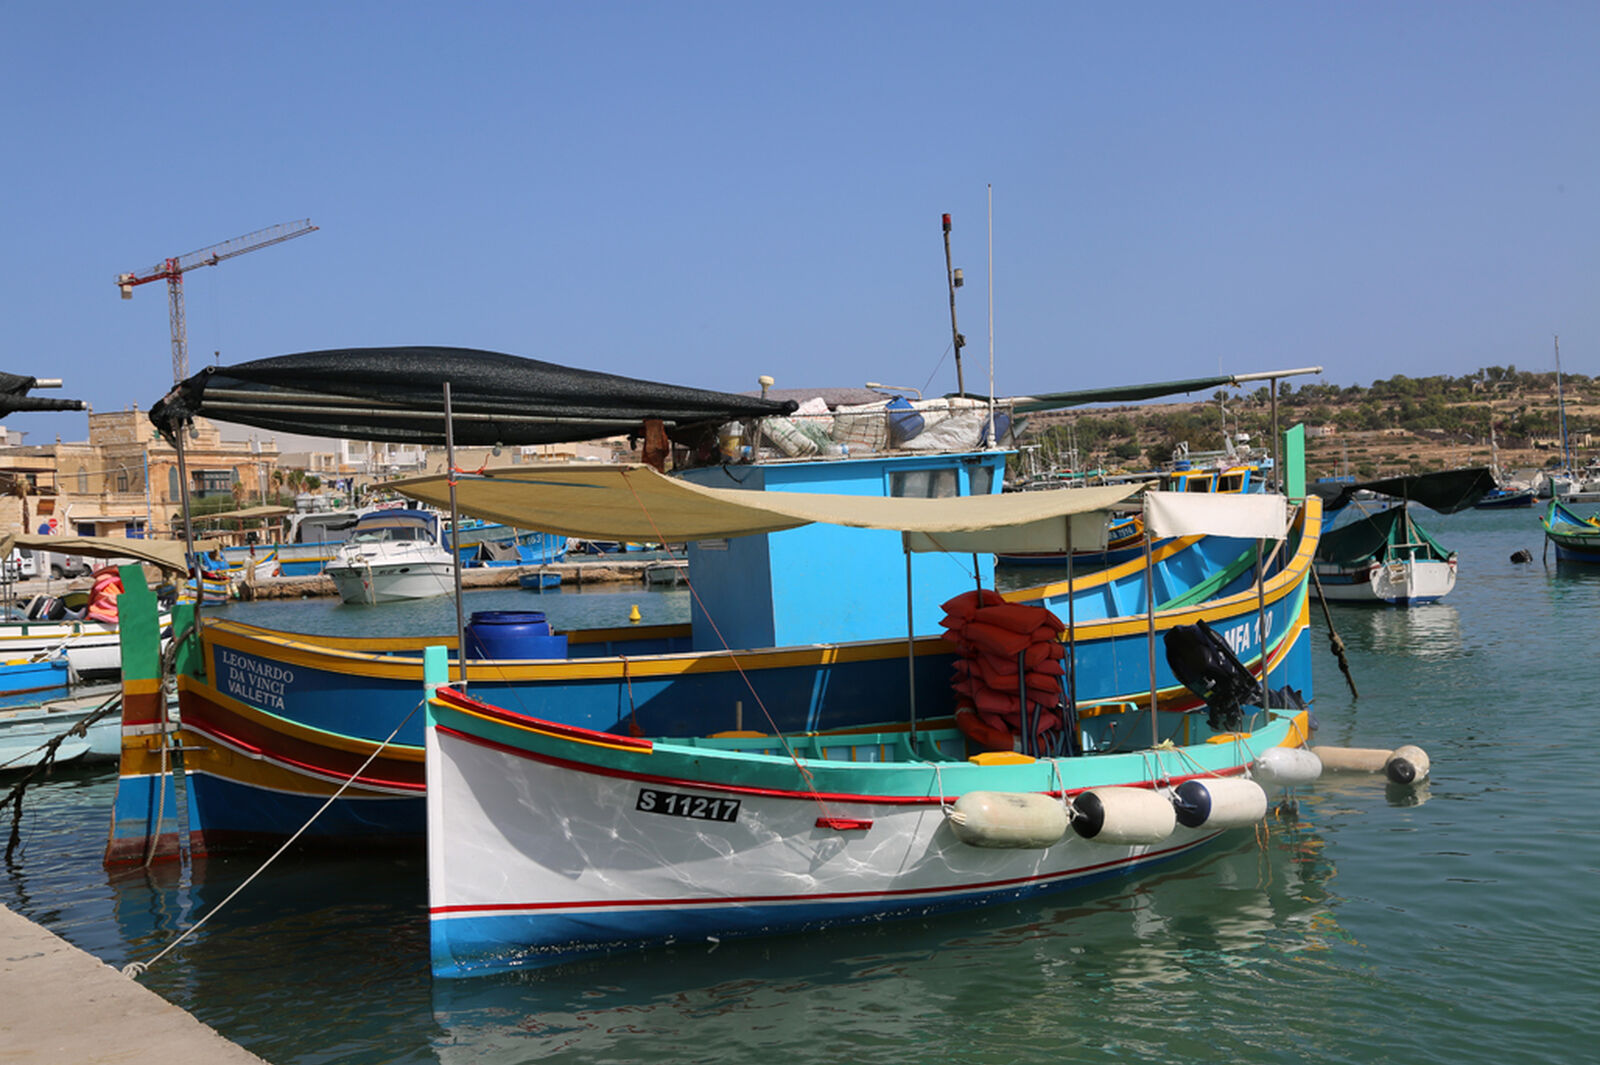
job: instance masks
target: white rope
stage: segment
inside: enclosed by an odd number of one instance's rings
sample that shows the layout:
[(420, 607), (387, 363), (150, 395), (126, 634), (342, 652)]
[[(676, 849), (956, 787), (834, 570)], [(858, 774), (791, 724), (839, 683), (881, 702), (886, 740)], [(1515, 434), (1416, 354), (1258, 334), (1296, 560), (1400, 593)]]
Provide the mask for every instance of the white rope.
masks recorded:
[(1055, 781), (1059, 795), (1059, 800), (1066, 814), (1069, 825), (1079, 816), (1075, 805), (1068, 801), (1064, 779), (1061, 774), (1059, 757), (1050, 759), (1053, 777)]
[(948, 820), (951, 816), (953, 811), (951, 806), (947, 805), (942, 783), (942, 771), (938, 762), (929, 762), (934, 771), (941, 813)]
[(145, 972), (218, 913), (246, 888), (295, 842), (345, 791), (390, 743), (427, 699), (418, 702), (389, 735), (304, 824), (251, 874), (208, 913), (180, 935), (147, 962), (132, 962), (122, 968), (123, 975), (133, 978)]

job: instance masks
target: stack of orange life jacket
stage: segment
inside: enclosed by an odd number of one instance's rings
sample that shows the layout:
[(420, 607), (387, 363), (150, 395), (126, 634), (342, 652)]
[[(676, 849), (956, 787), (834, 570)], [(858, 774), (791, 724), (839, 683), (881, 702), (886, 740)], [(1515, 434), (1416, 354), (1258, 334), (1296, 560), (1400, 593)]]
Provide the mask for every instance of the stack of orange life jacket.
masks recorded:
[(956, 722), (971, 739), (990, 750), (1038, 751), (1043, 745), (1039, 738), (1062, 725), (1066, 648), (1059, 639), (1066, 626), (1047, 608), (1006, 602), (996, 591), (974, 590), (945, 602), (944, 635), (958, 649), (953, 682), (958, 704)]

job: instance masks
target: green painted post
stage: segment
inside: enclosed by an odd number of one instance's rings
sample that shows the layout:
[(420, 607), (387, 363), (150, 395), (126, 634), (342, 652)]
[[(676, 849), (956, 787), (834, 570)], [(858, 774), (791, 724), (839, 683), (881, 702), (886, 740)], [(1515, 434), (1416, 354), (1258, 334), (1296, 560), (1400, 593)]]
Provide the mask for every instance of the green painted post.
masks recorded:
[(197, 677), (204, 677), (204, 658), (198, 632), (191, 630), (196, 622), (196, 605), (191, 602), (181, 602), (174, 605), (172, 612), (172, 629), (175, 637), (187, 631), (189, 635), (177, 648), (174, 663), (174, 673)]
[(117, 599), (122, 681), (122, 728), (118, 786), (113, 802), (104, 863), (110, 867), (179, 859), (180, 855), (179, 832), (167, 826), (178, 823), (177, 783), (168, 742), (169, 719), (162, 679), (158, 604), (138, 565), (125, 565), (118, 570), (123, 589)]
[(1305, 498), (1306, 490), (1306, 462), (1305, 429), (1304, 424), (1298, 424), (1285, 432), (1284, 463), (1284, 489), (1286, 497), (1293, 499)]
[(443, 646), (430, 646), (424, 649), (424, 684), (427, 698), (432, 699), (438, 687), (449, 683), (449, 650)]

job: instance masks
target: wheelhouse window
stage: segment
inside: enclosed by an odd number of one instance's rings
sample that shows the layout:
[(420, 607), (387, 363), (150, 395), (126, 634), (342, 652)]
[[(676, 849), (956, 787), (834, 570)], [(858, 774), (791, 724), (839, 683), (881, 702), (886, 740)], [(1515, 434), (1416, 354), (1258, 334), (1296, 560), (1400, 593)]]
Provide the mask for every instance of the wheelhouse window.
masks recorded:
[(947, 468), (897, 471), (890, 473), (890, 496), (906, 498), (951, 498), (960, 495), (958, 470)]

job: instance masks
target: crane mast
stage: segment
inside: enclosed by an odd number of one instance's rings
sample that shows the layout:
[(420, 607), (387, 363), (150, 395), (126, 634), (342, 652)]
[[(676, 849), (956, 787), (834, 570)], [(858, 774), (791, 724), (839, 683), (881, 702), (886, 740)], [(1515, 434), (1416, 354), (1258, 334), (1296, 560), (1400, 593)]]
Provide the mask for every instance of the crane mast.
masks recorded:
[(205, 266), (212, 266), (227, 259), (292, 239), (318, 229), (308, 218), (267, 228), (180, 256), (169, 258), (148, 270), (118, 275), (116, 281), (123, 299), (131, 299), (134, 287), (158, 280), (167, 280), (168, 288), (174, 382), (182, 381), (188, 376), (186, 330), (182, 282), (184, 273)]

